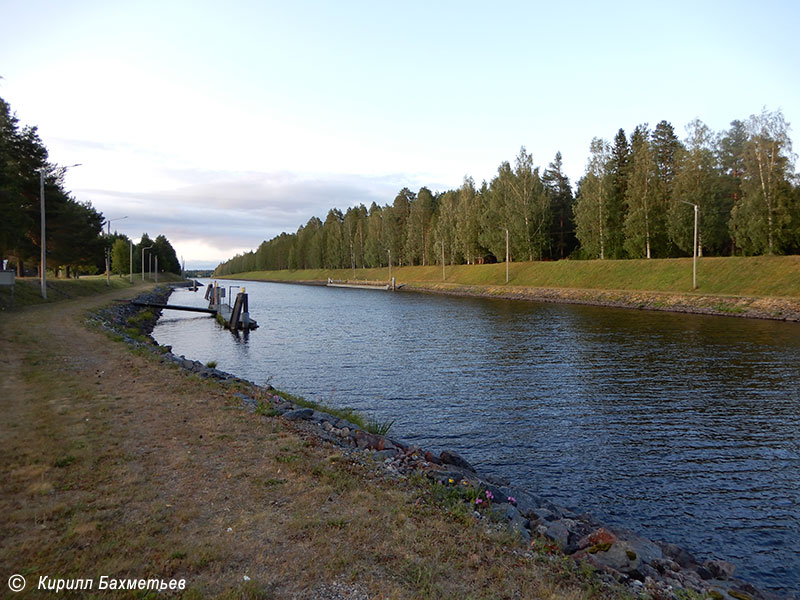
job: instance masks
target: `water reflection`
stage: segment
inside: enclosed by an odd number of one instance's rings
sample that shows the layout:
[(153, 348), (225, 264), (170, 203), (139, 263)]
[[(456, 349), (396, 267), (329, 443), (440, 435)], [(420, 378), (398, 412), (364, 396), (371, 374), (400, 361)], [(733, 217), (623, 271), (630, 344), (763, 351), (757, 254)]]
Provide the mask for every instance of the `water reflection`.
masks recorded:
[[(383, 420), (396, 420), (392, 434), (432, 450), (455, 449), (480, 466), (564, 504), (696, 551), (705, 551), (738, 564), (740, 575), (776, 588), (800, 588), (800, 450), (796, 436), (800, 422), (800, 327), (795, 324), (562, 305), (249, 283), (250, 311), (261, 327), (249, 335), (236, 336), (220, 328), (213, 319), (171, 315), (159, 323), (154, 335), (173, 350), (260, 383), (266, 382), (316, 400), (354, 408)], [(176, 292), (174, 304), (203, 303), (202, 293)]]

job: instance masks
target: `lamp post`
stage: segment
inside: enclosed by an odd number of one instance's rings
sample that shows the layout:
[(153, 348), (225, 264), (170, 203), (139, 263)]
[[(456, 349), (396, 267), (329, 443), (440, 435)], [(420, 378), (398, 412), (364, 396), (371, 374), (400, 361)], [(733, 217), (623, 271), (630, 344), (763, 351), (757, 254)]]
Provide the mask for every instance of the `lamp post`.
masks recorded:
[[(111, 263), (110, 254), (111, 248), (107, 246), (106, 251), (106, 274), (107, 286), (110, 286), (110, 261)], [(106, 220), (107, 226), (107, 234), (110, 238), (110, 225), (112, 221), (121, 220), (128, 218), (127, 216), (111, 219)]]
[[(55, 170), (49, 166), (47, 167), (41, 167), (35, 170), (40, 173), (40, 200), (41, 222), (41, 241), (40, 245), (41, 255), (40, 259), (41, 279), (41, 295), (43, 299), (47, 300), (46, 287), (46, 235), (45, 212), (45, 186), (44, 184), (45, 174)], [(80, 162), (76, 164), (70, 165), (58, 168), (59, 175), (63, 175), (69, 168), (80, 166)]]
[(142, 249), (142, 256), (141, 254), (142, 262), (142, 281), (146, 280), (145, 279), (145, 252), (153, 248), (155, 246), (153, 245), (150, 246)]
[(506, 283), (509, 283), (509, 232), (508, 228), (505, 229), (506, 235)]
[(445, 259), (445, 257), (444, 240), (443, 238), (441, 242), (442, 250), (442, 265), (443, 277), (443, 281), (446, 281)]
[(506, 255), (505, 259), (506, 269), (506, 283), (509, 283), (509, 229), (502, 227), (498, 229), (505, 231), (506, 243)]
[(698, 244), (698, 236), (699, 206), (696, 204), (681, 200), (683, 203), (694, 207), (694, 230), (693, 253), (693, 290), (697, 290), (697, 266)]

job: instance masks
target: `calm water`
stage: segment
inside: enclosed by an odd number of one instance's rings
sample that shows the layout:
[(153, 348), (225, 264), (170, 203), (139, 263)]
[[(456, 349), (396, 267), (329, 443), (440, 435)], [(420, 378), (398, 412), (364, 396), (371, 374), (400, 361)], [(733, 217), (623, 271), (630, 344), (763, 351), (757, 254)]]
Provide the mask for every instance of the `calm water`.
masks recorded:
[[(800, 590), (800, 325), (720, 317), (693, 316), (563, 305), (245, 282), (252, 315), (262, 326), (248, 336), (234, 336), (208, 317), (168, 311), (158, 324), (153, 336), (175, 352), (204, 362), (216, 360), (220, 369), (331, 405), (352, 407), (381, 421), (395, 420), (391, 435), (434, 451), (453, 448), (481, 469), (608, 523), (625, 526), (652, 538), (677, 543), (704, 558), (713, 556), (733, 561), (740, 577), (776, 590)], [(203, 288), (199, 292), (177, 291), (170, 303), (204, 305)]]

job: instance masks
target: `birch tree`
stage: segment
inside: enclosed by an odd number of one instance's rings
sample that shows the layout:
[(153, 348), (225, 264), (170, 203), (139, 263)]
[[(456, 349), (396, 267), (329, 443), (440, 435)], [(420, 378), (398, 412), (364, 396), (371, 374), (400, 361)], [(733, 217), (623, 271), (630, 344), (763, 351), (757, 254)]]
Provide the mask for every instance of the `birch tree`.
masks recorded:
[(608, 192), (607, 188), (606, 167), (609, 159), (610, 151), (609, 145), (604, 139), (594, 138), (591, 143), (590, 154), (585, 175), (580, 182), (574, 213), (576, 228), (576, 235), (581, 244), (583, 253), (589, 258), (605, 259), (605, 242), (607, 213), (606, 206)]
[(698, 244), (698, 256), (703, 256), (704, 248), (715, 250), (722, 248), (727, 239), (726, 216), (724, 212), (721, 191), (721, 174), (714, 155), (715, 137), (709, 128), (697, 118), (687, 126), (687, 136), (684, 149), (678, 152), (677, 167), (674, 179), (673, 200), (670, 205), (667, 220), (668, 233), (672, 242), (685, 253), (692, 254), (694, 247), (694, 210), (684, 202), (697, 205), (699, 209)]
[(551, 213), (550, 212), (549, 200), (539, 174), (538, 168), (534, 168), (533, 159), (523, 146), (515, 161), (513, 176), (508, 178), (508, 182), (512, 191), (510, 208), (520, 222), (515, 229), (523, 244), (524, 254), (529, 261), (542, 258), (547, 246)]
[(649, 133), (646, 125), (639, 125), (632, 135), (631, 150), (631, 169), (626, 192), (627, 211), (624, 224), (625, 238), (624, 244), (628, 255), (635, 258), (652, 258), (653, 225), (655, 220), (653, 217), (658, 199), (656, 191), (656, 168), (649, 140)]
[(745, 125), (748, 138), (744, 148), (743, 158), (745, 174), (742, 184), (742, 198), (734, 204), (731, 217), (731, 228), (735, 236), (737, 245), (749, 254), (765, 253), (772, 254), (779, 252), (791, 228), (791, 216), (793, 212), (793, 196), (789, 183), (794, 163), (789, 127), (781, 111), (769, 112), (764, 108), (760, 114), (750, 116)]

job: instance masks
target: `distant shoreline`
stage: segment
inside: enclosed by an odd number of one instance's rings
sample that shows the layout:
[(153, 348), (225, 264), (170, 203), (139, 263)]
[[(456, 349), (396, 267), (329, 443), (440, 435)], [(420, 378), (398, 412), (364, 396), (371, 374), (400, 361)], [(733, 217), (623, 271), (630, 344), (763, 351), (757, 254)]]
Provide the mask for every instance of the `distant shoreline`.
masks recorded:
[[(411, 292), (458, 296), (506, 299), (536, 302), (575, 304), (634, 310), (648, 310), (690, 314), (747, 318), (794, 322), (800, 322), (800, 299), (780, 297), (759, 297), (621, 290), (609, 290), (493, 285), (467, 285), (461, 284), (397, 281), (404, 286), (398, 292)], [(302, 285), (325, 286), (326, 280), (300, 280), (266, 279), (247, 277), (226, 276), (220, 279)]]

